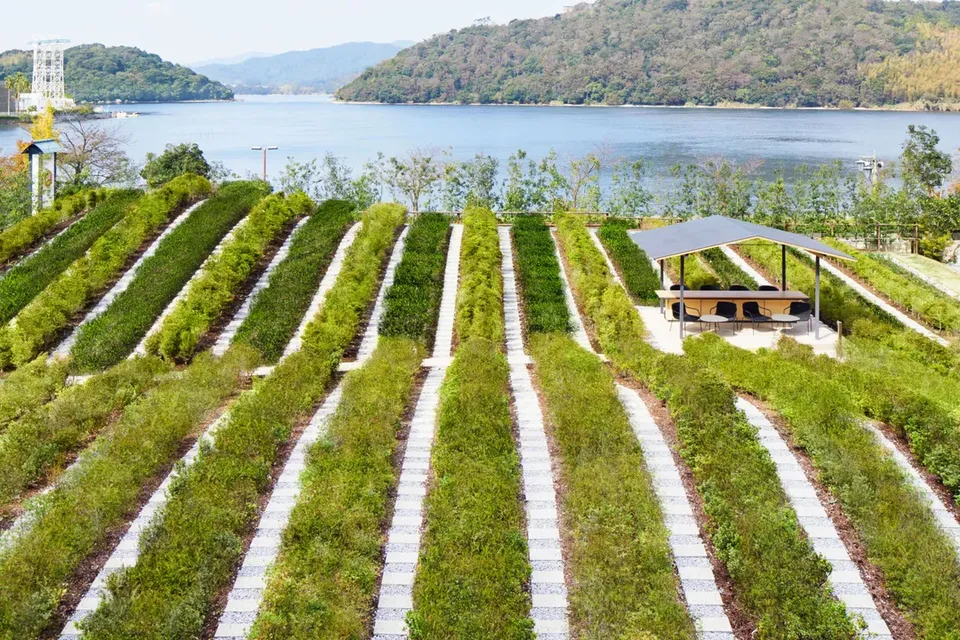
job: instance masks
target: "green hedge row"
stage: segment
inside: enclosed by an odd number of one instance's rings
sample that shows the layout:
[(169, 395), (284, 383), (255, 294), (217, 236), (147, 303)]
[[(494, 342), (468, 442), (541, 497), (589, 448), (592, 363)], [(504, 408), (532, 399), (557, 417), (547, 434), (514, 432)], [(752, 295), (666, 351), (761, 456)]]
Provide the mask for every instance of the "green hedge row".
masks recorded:
[(214, 442), (178, 480), (172, 491), (172, 496), (144, 541), (136, 566), (123, 572), (110, 586), (111, 596), (85, 624), (87, 639), (138, 636), (172, 638), (193, 638), (199, 636), (217, 593), (229, 584), (243, 551), (243, 538), (249, 531), (257, 514), (256, 503), (267, 489), (271, 469), (297, 421), (303, 419), (324, 394), (344, 351), (359, 328), (360, 315), (374, 296), (381, 266), (406, 212), (400, 205), (377, 205), (364, 214), (364, 224), (344, 263), (343, 270), (312, 325), (311, 337), (302, 350), (281, 361), (271, 375), (238, 401), (218, 431)]
[[(704, 286), (721, 286), (720, 279), (708, 268), (700, 254), (687, 255), (684, 261), (684, 281), (688, 289), (697, 290)], [(666, 264), (674, 283), (680, 283), (680, 257), (668, 258)]]
[(514, 246), (517, 254), (516, 271), (524, 304), (524, 317), (527, 330), (534, 333), (565, 332), (570, 331), (570, 321), (559, 264), (550, 230), (542, 216), (523, 216), (516, 219), (512, 229)]
[(638, 304), (645, 305), (655, 305), (660, 302), (655, 292), (661, 288), (660, 275), (655, 271), (647, 254), (629, 238), (628, 232), (632, 227), (628, 222), (611, 219), (604, 222), (598, 232), (602, 243), (612, 261), (618, 270), (626, 287)]
[(616, 391), (613, 376), (600, 359), (578, 346), (570, 337), (563, 335), (534, 335), (529, 342), (560, 462), (562, 493), (562, 509), (570, 543), (569, 567), (572, 577), (570, 600), (572, 623), (578, 637), (593, 639), (639, 637), (691, 640), (696, 637), (693, 623), (678, 596), (679, 586), (668, 541), (669, 534), (641, 450)]
[(270, 278), (268, 287), (261, 291), (254, 300), (248, 316), (239, 329), (234, 340), (234, 344), (247, 344), (259, 351), (267, 363), (276, 363), (296, 331), (341, 240), (355, 218), (353, 204), (344, 201), (331, 200), (324, 202), (296, 234), (291, 244), (288, 256), (276, 268)]
[(725, 289), (729, 289), (733, 285), (742, 285), (754, 289), (758, 286), (755, 280), (727, 257), (725, 253), (719, 248), (715, 247), (704, 251), (700, 254), (707, 262), (720, 279), (721, 284)]
[(595, 326), (604, 352), (618, 369), (646, 382), (669, 406), (681, 439), (681, 454), (691, 468), (709, 518), (708, 532), (735, 585), (735, 597), (758, 629), (757, 638), (852, 638), (856, 632), (841, 603), (832, 598), (828, 582), (828, 565), (814, 551), (800, 531), (794, 513), (782, 491), (772, 460), (756, 439), (756, 433), (734, 409), (734, 392), (687, 359), (663, 355), (645, 342), (645, 327), (624, 290), (614, 284), (604, 261), (581, 222), (571, 215), (559, 219), (559, 235), (573, 267), (572, 279), (576, 293)]
[(950, 638), (960, 629), (960, 565), (951, 540), (940, 530), (925, 498), (915, 490), (894, 461), (861, 422), (863, 417), (848, 389), (780, 356), (775, 350), (754, 354), (731, 347), (727, 342), (709, 336), (701, 340), (689, 340), (684, 347), (696, 364), (721, 371), (730, 382), (768, 400), (783, 416), (796, 444), (808, 453), (823, 482), (835, 496), (860, 535), (870, 562), (882, 570), (884, 582), (902, 612), (911, 620), (919, 638)]
[(328, 424), (327, 433), (308, 450), (308, 465), (301, 478), (302, 490), (284, 533), (282, 546), (268, 585), (258, 619), (250, 635), (251, 639), (282, 638), (290, 640), (318, 638), (366, 638), (382, 559), (382, 534), (397, 473), (394, 464), (403, 414), (425, 351), (421, 342), (409, 338), (384, 337), (366, 365), (345, 377), (339, 409)]
[(130, 285), (110, 306), (105, 313), (83, 326), (72, 352), (75, 370), (86, 372), (100, 371), (118, 362), (130, 354), (166, 307), (176, 296), (222, 239), (266, 193), (266, 188), (259, 182), (236, 182), (221, 187), (214, 196), (195, 210), (188, 219), (166, 237), (152, 256), (143, 262)]
[(85, 255), (78, 260), (23, 309), (9, 326), (0, 331), (0, 368), (7, 361), (19, 366), (31, 360), (55, 341), (86, 308), (114, 282), (118, 279), (144, 243), (149, 241), (184, 207), (210, 193), (211, 185), (206, 178), (187, 174), (174, 179), (159, 189), (148, 193), (136, 203), (125, 217), (96, 241)]
[(252, 353), (236, 351), (217, 361), (208, 357), (200, 357), (178, 377), (168, 379), (126, 410), (115, 426), (100, 437), (82, 457), (67, 479), (31, 507), (35, 517), (28, 529), (0, 553), (0, 638), (26, 640), (40, 637), (51, 623), (59, 602), (65, 595), (64, 586), (107, 533), (122, 525), (136, 506), (144, 486), (176, 458), (187, 436), (225, 400), (238, 385), (242, 372), (253, 366)]
[(139, 358), (121, 364), (81, 385), (72, 386), (63, 390), (54, 401), (29, 413), (10, 425), (0, 437), (0, 508), (21, 496), (26, 489), (39, 483), (44, 484), (50, 473), (63, 465), (69, 457), (95, 436), (128, 405), (134, 402), (158, 383), (160, 375), (170, 370), (157, 358)]
[(448, 242), (450, 234), (450, 217), (440, 214), (422, 214), (409, 229), (402, 259), (396, 270), (394, 282), (386, 294), (384, 302), (385, 307), (379, 330), (380, 335), (394, 337), (403, 336), (422, 341), (429, 347), (432, 343), (442, 292)]
[(0, 232), (0, 269), (15, 259), (26, 253), (49, 235), (59, 226), (82, 213), (95, 207), (109, 195), (109, 189), (89, 189), (68, 196), (57, 198), (51, 207), (32, 215)]
[(75, 261), (81, 257), (99, 238), (124, 217), (129, 209), (142, 194), (134, 191), (122, 191), (111, 196), (63, 233), (41, 249), (30, 259), (9, 269), (0, 279), (0, 323), (6, 324), (37, 295)]
[(46, 358), (38, 359), (8, 374), (0, 385), (0, 434), (4, 431), (9, 424), (28, 412), (42, 406), (53, 399), (64, 386), (68, 372), (67, 364), (59, 361), (47, 365)]
[(407, 620), (411, 638), (422, 640), (438, 638), (498, 638), (518, 640), (534, 638), (530, 613), (531, 601), (525, 585), (531, 580), (521, 495), (521, 476), (510, 411), (509, 367), (498, 345), (487, 340), (471, 339), (460, 346), (442, 387), (435, 446), (432, 452), (432, 487), (425, 501), (426, 525), (413, 592), (414, 608)]
[(489, 209), (469, 208), (463, 214), (464, 233), (461, 252), (460, 278), (455, 325), (456, 334), (462, 343), (473, 337), (481, 337), (501, 345), (505, 336), (503, 313), (503, 284), (500, 272), (501, 260), (496, 216)]
[(281, 194), (270, 195), (256, 205), (219, 254), (205, 263), (196, 279), (191, 281), (187, 293), (161, 325), (160, 329), (147, 339), (146, 352), (174, 361), (181, 362), (189, 360), (195, 353), (201, 340), (224, 310), (232, 303), (240, 287), (247, 281), (274, 240), (295, 219), (313, 210), (316, 205), (306, 196), (299, 192), (288, 198)]

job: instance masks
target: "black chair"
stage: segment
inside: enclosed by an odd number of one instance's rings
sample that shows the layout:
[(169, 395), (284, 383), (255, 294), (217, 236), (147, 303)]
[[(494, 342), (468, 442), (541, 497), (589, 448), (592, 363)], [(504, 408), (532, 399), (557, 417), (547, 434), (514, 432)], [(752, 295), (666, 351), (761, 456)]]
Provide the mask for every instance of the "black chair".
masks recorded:
[(729, 287), (729, 291), (751, 291), (751, 289), (747, 286), (738, 284), (734, 284)]
[(772, 322), (772, 314), (769, 309), (760, 306), (758, 302), (745, 302), (743, 305), (743, 314), (745, 321), (749, 321), (755, 333), (757, 324), (763, 324)]
[(732, 323), (735, 330), (737, 327), (737, 305), (733, 302), (721, 301), (711, 311), (710, 315), (714, 315), (722, 317), (726, 319), (726, 323)]
[(761, 285), (758, 289), (759, 291), (776, 292), (781, 290), (777, 287), (772, 285)]
[[(672, 325), (673, 322), (677, 322), (681, 320), (681, 303), (677, 302), (672, 305), (672, 320), (668, 320), (668, 323)], [(693, 314), (687, 311), (684, 304), (683, 323), (694, 322), (701, 323), (701, 317)], [(702, 324), (699, 325), (702, 331)]]
[(707, 285), (702, 285), (699, 290), (702, 291), (720, 291), (721, 289), (719, 286), (710, 284), (705, 284)]
[(806, 322), (808, 326), (808, 333), (812, 328), (812, 316), (810, 302), (795, 301), (790, 304), (789, 311), (789, 315), (796, 317), (801, 322)]
[(684, 285), (676, 284), (672, 285), (671, 285), (669, 290), (672, 291), (689, 290), (689, 288)]

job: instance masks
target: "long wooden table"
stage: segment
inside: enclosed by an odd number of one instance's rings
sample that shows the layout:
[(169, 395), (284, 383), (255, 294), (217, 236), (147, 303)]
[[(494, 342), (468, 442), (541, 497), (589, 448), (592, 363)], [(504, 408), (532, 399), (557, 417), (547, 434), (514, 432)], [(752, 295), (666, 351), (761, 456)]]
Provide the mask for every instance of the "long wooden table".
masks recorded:
[[(684, 290), (684, 300), (688, 313), (692, 312), (697, 315), (705, 315), (710, 314), (718, 302), (732, 302), (737, 304), (738, 313), (737, 320), (743, 320), (742, 305), (746, 302), (755, 302), (770, 311), (770, 315), (787, 314), (792, 302), (800, 301), (809, 302), (809, 296), (799, 291), (714, 291)], [(655, 293), (665, 305), (669, 314), (671, 305), (680, 300), (680, 291), (670, 290), (659, 290)]]

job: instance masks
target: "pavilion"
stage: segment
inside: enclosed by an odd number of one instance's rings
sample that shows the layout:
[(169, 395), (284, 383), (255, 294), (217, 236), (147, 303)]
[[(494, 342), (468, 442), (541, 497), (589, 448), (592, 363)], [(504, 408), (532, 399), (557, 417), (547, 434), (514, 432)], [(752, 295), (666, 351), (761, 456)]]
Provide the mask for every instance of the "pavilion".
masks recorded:
[[(782, 289), (780, 298), (787, 301), (787, 247), (797, 248), (813, 254), (815, 258), (815, 318), (819, 326), (820, 316), (820, 292), (821, 256), (850, 261), (855, 260), (846, 254), (809, 237), (719, 215), (715, 215), (646, 231), (633, 231), (628, 234), (636, 245), (660, 266), (661, 287), (664, 287), (664, 260), (680, 257), (680, 291), (669, 293), (678, 297), (682, 316), (686, 314), (685, 298), (692, 299), (702, 292), (686, 292), (685, 279), (685, 259), (687, 255), (699, 253), (709, 249), (756, 240), (764, 240), (781, 245), (782, 253), (781, 285)], [(739, 295), (739, 291), (725, 293), (715, 291), (710, 294), (711, 299), (743, 300), (748, 298), (777, 299), (775, 295), (755, 296)], [(680, 327), (680, 337), (684, 336), (684, 321), (681, 316)], [(662, 306), (667, 292), (659, 292)]]

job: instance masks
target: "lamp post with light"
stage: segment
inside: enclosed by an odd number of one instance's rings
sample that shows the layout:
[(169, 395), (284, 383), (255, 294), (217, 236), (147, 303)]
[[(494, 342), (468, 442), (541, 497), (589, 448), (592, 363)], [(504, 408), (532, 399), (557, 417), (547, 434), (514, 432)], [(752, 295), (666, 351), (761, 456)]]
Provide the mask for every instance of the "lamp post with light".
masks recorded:
[(269, 151), (277, 150), (280, 148), (277, 146), (256, 146), (251, 148), (251, 150), (256, 151), (262, 151), (263, 157), (263, 180), (266, 181), (267, 179), (267, 155)]

